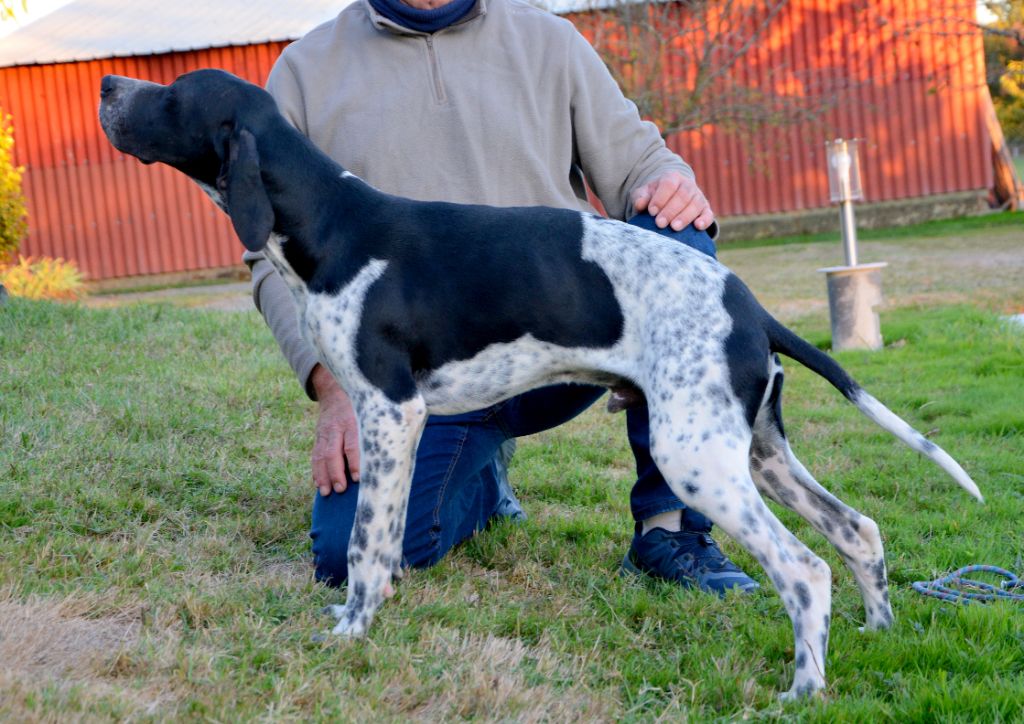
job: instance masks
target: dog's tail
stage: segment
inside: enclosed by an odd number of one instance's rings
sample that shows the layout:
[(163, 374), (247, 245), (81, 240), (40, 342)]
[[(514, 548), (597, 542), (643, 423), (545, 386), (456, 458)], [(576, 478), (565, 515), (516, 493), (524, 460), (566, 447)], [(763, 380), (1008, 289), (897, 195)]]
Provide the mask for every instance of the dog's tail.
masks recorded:
[(976, 484), (955, 460), (937, 445), (926, 438), (906, 422), (861, 388), (835, 360), (795, 334), (765, 312), (764, 329), (768, 336), (771, 349), (793, 359), (825, 379), (835, 387), (871, 420), (894, 435), (911, 448), (928, 457), (954, 478), (958, 484), (978, 500), (983, 502), (983, 498)]

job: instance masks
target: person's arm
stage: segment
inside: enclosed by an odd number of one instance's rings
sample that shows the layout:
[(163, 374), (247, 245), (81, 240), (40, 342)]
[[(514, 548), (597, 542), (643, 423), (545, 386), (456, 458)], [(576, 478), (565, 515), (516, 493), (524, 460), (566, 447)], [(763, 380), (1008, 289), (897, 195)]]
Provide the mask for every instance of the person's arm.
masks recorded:
[(611, 216), (622, 220), (645, 210), (655, 216), (659, 226), (680, 229), (692, 222), (700, 229), (708, 229), (714, 221), (714, 215), (706, 198), (696, 182), (692, 168), (666, 146), (656, 125), (642, 120), (634, 103), (627, 99), (592, 46), (578, 33), (572, 32), (569, 47), (568, 67), (571, 75), (573, 124), (576, 140), (577, 160), (585, 176)]
[(347, 489), (346, 466), (354, 482), (359, 480), (359, 458), (358, 427), (353, 407), (349, 398), (326, 368), (318, 363), (310, 377), (318, 402), (319, 412), (312, 458), (312, 469), (313, 481), (322, 496), (328, 496), (331, 492), (342, 493)]
[(252, 294), (254, 304), (265, 320), (281, 350), (307, 395), (313, 400), (317, 399), (311, 380), (312, 369), (320, 363), (317, 354), (300, 333), (294, 298), (281, 276), (261, 252), (247, 252), (243, 253), (243, 260), (249, 267), (252, 273)]
[[(314, 484), (324, 497), (332, 492), (342, 493), (347, 487), (346, 464), (353, 480), (359, 480), (358, 432), (355, 417), (350, 400), (318, 358), (317, 354), (300, 333), (294, 298), (283, 279), (262, 253), (247, 251), (242, 258), (252, 271), (252, 291), (254, 304), (268, 325), (281, 350), (308, 396), (318, 403), (318, 418), (312, 458), (312, 475)], [(267, 83), (267, 90), (274, 96), (283, 115), (301, 132), (306, 127), (300, 85), (283, 55), (274, 66)]]
[[(311, 383), (311, 374), (318, 361), (317, 354), (300, 334), (293, 296), (281, 276), (261, 252), (248, 252), (243, 253), (243, 260), (252, 270), (252, 291), (254, 304), (263, 316), (280, 348), (310, 399), (316, 400), (315, 391)], [(306, 126), (301, 87), (296, 74), (289, 65), (286, 52), (275, 63), (265, 87), (274, 98), (283, 116), (301, 132), (306, 133)]]

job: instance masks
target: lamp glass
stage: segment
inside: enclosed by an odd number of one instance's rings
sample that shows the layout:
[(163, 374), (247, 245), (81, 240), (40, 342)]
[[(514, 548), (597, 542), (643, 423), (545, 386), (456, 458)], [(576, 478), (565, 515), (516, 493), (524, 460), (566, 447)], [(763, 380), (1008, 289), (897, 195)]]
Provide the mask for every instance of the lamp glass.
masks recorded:
[(860, 200), (864, 199), (859, 162), (859, 139), (836, 139), (826, 142), (830, 201), (837, 202)]

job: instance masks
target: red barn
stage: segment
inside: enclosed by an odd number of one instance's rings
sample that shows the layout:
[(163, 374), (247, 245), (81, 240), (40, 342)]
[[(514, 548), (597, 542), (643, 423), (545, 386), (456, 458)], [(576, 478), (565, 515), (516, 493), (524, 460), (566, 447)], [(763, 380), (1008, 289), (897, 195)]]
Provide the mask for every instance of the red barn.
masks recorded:
[[(99, 79), (109, 72), (167, 82), (190, 69), (218, 66), (261, 84), (285, 44), (339, 12), (347, 0), (226, 0), (187, 7), (158, 0), (78, 0), (0, 40), (0, 109), (14, 117), (17, 163), (26, 167), (24, 186), (30, 217), (30, 232), (22, 253), (63, 257), (76, 261), (91, 280), (236, 266), (241, 250), (226, 219), (186, 178), (164, 167), (145, 167), (109, 147), (96, 120)], [(790, 0), (768, 18), (756, 48), (726, 74), (731, 82), (750, 88), (770, 87), (777, 98), (801, 99), (811, 92), (830, 99), (827, 110), (801, 123), (763, 128), (754, 137), (729, 126), (707, 125), (672, 136), (669, 141), (693, 165), (717, 212), (724, 218), (822, 209), (829, 205), (824, 160), (824, 139), (839, 136), (867, 139), (861, 156), (869, 202), (943, 196), (977, 201), (993, 185), (989, 138), (984, 121), (986, 93), (980, 33), (973, 28), (974, 0)], [(573, 19), (592, 40), (610, 18), (603, 10), (573, 14)], [(684, 55), (666, 66), (666, 77), (686, 79), (689, 69)]]

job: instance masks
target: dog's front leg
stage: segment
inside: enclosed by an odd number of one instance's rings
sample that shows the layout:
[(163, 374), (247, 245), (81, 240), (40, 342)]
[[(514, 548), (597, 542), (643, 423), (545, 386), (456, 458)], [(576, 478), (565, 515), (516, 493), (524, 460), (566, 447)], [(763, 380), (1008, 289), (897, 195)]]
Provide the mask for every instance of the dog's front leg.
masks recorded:
[(407, 506), (417, 447), (427, 416), (425, 403), (419, 396), (402, 403), (394, 403), (375, 390), (352, 395), (359, 425), (361, 463), (357, 509), (348, 551), (348, 591), (345, 605), (331, 608), (339, 620), (332, 632), (337, 635), (358, 636), (364, 634), (389, 590), (392, 578), (400, 566)]

